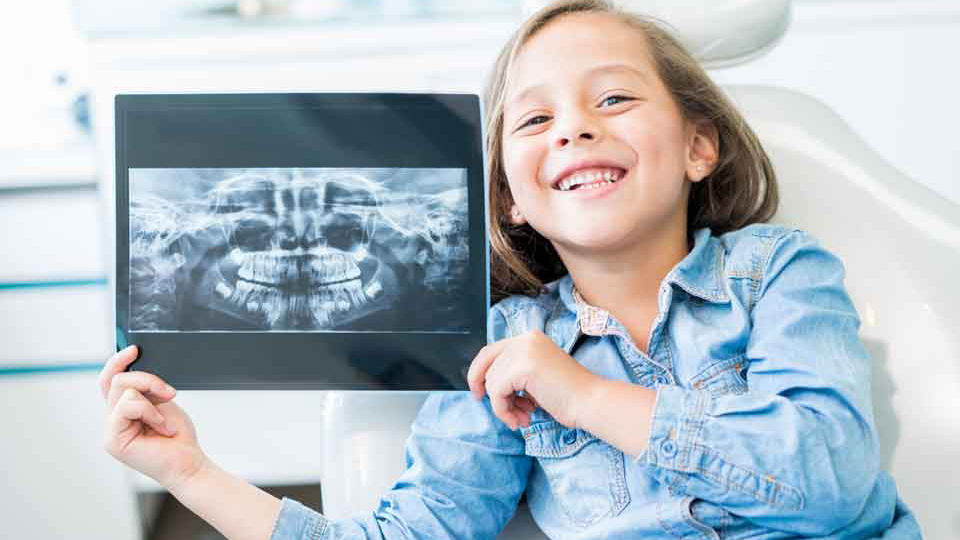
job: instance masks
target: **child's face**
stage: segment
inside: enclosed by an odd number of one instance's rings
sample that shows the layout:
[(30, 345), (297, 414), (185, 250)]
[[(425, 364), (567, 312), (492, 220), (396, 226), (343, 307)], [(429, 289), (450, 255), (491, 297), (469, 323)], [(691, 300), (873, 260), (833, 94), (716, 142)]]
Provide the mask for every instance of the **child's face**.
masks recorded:
[[(520, 217), (553, 243), (562, 255), (573, 250), (614, 250), (686, 223), (686, 203), (689, 186), (685, 173), (698, 180), (710, 169), (696, 171), (701, 162), (690, 156), (694, 140), (664, 84), (660, 81), (639, 31), (606, 14), (573, 14), (554, 21), (526, 42), (517, 58), (506, 93), (502, 139), (503, 164)], [(618, 181), (591, 189), (585, 187), (564, 191), (556, 183), (578, 172), (609, 174)]]

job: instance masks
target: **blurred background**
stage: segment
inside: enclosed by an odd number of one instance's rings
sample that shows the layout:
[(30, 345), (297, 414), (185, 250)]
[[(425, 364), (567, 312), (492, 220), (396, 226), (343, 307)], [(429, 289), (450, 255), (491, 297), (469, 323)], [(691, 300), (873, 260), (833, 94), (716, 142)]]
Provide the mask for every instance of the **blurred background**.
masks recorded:
[[(221, 538), (214, 530), (188, 512), (150, 480), (127, 470), (103, 451), (104, 408), (95, 377), (113, 348), (110, 284), (113, 246), (113, 96), (119, 92), (429, 91), (479, 93), (498, 49), (521, 20), (526, 6), (522, 0), (274, 0), (170, 1), (36, 0), (3, 4), (0, 19), (0, 301), (0, 477), (4, 488), (0, 508), (5, 538), (95, 538), (100, 539)], [(947, 198), (960, 204), (960, 154), (955, 137), (960, 121), (955, 102), (960, 86), (955, 54), (960, 50), (960, 0), (795, 0), (792, 26), (773, 50), (746, 65), (710, 71), (719, 84), (767, 84), (803, 91), (830, 106), (896, 169)], [(288, 392), (219, 394), (188, 391), (177, 398), (197, 425), (203, 448), (224, 468), (280, 496), (288, 496), (322, 508), (316, 421), (324, 404), (316, 392)], [(909, 502), (932, 494), (911, 483), (901, 483), (901, 495)]]

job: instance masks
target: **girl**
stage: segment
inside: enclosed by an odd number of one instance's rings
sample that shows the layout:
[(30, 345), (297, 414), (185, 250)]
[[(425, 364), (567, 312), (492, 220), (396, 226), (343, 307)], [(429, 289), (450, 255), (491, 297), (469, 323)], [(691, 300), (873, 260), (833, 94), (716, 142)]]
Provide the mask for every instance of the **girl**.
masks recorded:
[(567, 1), (547, 7), (522, 26), (501, 52), (486, 92), (494, 304), (489, 312), (490, 344), (477, 354), (468, 373), (471, 392), (432, 393), (413, 424), (406, 451), (407, 469), (374, 511), (335, 522), (289, 498), (277, 499), (219, 469), (199, 448), (192, 422), (172, 400), (175, 392), (151, 373), (122, 371), (137, 356), (133, 346), (117, 354), (105, 365), (99, 382), (109, 407), (106, 448), (111, 455), (162, 483), (179, 500), (230, 539), (494, 538), (510, 518), (524, 492), (536, 523), (552, 538), (920, 538), (918, 524), (899, 499), (891, 476), (879, 470), (869, 385), (869, 357), (858, 337), (859, 318), (844, 288), (842, 263), (803, 231), (765, 224), (778, 206), (774, 170), (756, 138), (728, 100), (676, 41), (656, 24), (597, 1)]

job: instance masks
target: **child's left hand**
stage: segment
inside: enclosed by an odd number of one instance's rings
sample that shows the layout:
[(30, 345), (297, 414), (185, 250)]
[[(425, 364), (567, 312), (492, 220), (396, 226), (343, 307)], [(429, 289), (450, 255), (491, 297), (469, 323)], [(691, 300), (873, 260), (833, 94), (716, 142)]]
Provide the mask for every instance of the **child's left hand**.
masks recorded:
[[(490, 344), (481, 349), (472, 362), (467, 375), (470, 391), (476, 399), (482, 399), (485, 392), (489, 394), (494, 414), (512, 429), (529, 425), (530, 415), (537, 406), (542, 407), (560, 423), (569, 427), (578, 427), (577, 423), (582, 423), (577, 406), (581, 406), (586, 402), (586, 398), (600, 378), (582, 366), (540, 331), (535, 330)], [(524, 391), (524, 397), (515, 395), (520, 391)]]

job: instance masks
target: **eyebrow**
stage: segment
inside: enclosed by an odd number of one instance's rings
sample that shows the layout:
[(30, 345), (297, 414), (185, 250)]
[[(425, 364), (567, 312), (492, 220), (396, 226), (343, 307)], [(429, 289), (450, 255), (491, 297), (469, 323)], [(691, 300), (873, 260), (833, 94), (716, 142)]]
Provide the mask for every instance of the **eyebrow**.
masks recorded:
[[(626, 64), (619, 63), (600, 66), (591, 69), (586, 72), (586, 75), (596, 75), (608, 73), (626, 73), (636, 76), (642, 80), (644, 84), (651, 84), (646, 74)], [(505, 103), (504, 110), (511, 105), (521, 101), (529, 95), (542, 88), (544, 84), (536, 84), (526, 88), (520, 92), (513, 98)]]

